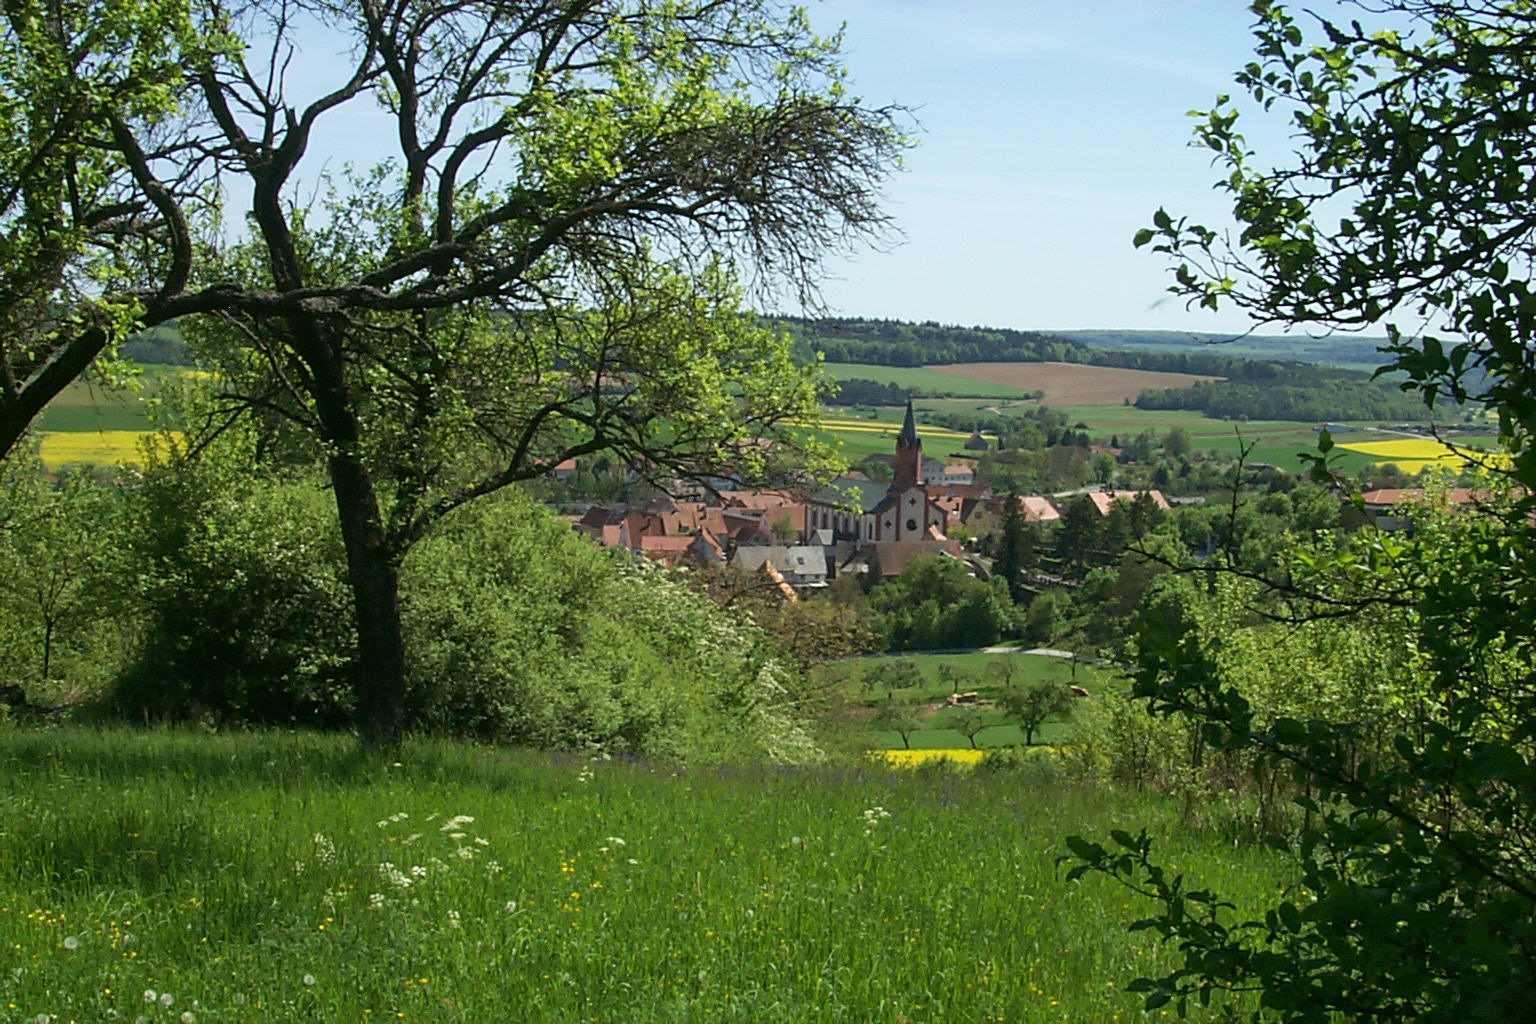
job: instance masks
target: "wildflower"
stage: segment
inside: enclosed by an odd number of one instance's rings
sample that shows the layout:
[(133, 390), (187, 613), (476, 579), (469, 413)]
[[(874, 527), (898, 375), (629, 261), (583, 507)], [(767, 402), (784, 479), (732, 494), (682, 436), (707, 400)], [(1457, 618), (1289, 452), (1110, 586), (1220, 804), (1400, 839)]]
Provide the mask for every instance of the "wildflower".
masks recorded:
[(488, 847), (490, 845), (489, 841), (481, 837), (477, 836), (473, 840), (474, 844), (484, 847)]
[(410, 868), (410, 875), (416, 878), (424, 878), (428, 873), (427, 867), (417, 865)]
[(146, 1003), (152, 1004), (157, 1001), (157, 993), (152, 989), (146, 989), (143, 994), (143, 998)]
[(195, 1016), (190, 1010), (182, 1012), (179, 1019), (182, 1024), (195, 1024)]
[(79, 945), (79, 939), (75, 936), (68, 936), (62, 940), (63, 948), (70, 951), (77, 949)]
[(449, 910), (447, 913), (449, 927), (453, 929), (461, 928), (461, 924), (459, 912), (455, 910)]
[(313, 987), (316, 983), (316, 979), (314, 975), (307, 973), (302, 976), (302, 982), (305, 987)]
[(625, 840), (620, 837), (614, 836), (608, 836), (605, 841), (609, 844), (616, 847), (623, 847), (626, 845)]
[(499, 862), (495, 860), (489, 860), (486, 865), (487, 870), (493, 874), (499, 874), (503, 869)]
[(329, 866), (335, 862), (336, 854), (334, 843), (321, 833), (316, 832), (313, 837), (316, 859), (323, 865)]
[(509, 914), (514, 913), (517, 909), (517, 902), (514, 900), (508, 900), (504, 906), (504, 910)]
[(159, 997), (158, 1002), (160, 1006), (167, 1008), (171, 1007), (174, 1002), (174, 998), (172, 994), (167, 992), (162, 992)]
[(462, 830), (466, 826), (473, 823), (475, 819), (473, 817), (465, 815), (458, 815), (449, 819), (440, 827), (440, 831), (445, 832), (453, 832)]
[(630, 865), (638, 865), (639, 861), (635, 858), (628, 858), (626, 862)]
[(368, 900), (370, 909), (378, 909), (383, 906), (385, 902), (384, 894), (375, 892), (369, 895)]
[(473, 858), (474, 854), (472, 848), (468, 847), (461, 847), (457, 849), (457, 854), (460, 859), (468, 860)]

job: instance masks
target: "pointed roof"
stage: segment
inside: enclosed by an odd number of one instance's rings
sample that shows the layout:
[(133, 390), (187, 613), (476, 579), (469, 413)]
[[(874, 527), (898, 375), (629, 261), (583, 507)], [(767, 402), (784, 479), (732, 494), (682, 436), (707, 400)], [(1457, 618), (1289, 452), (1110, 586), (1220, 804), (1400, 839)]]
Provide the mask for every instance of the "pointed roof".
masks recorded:
[(915, 446), (918, 442), (915, 424), (914, 412), (911, 398), (909, 398), (906, 405), (905, 416), (902, 428), (897, 439), (897, 447)]

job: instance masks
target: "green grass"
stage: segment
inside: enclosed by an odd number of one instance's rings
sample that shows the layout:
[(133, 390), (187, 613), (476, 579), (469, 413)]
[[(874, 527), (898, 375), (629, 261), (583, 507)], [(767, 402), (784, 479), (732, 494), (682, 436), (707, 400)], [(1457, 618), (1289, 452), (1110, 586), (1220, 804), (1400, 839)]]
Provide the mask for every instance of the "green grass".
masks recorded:
[(1017, 398), (1029, 395), (1030, 391), (1006, 385), (972, 380), (952, 374), (919, 367), (894, 367), (862, 364), (826, 363), (823, 369), (835, 380), (862, 379), (885, 383), (893, 383), (904, 388), (917, 388), (925, 394), (939, 394), (1002, 398)]
[[(898, 693), (912, 699), (941, 700), (952, 691), (950, 685), (941, 677), (940, 668), (946, 668), (961, 676), (961, 689), (990, 693), (995, 687), (994, 666), (1012, 660), (1016, 671), (1014, 678), (1016, 685), (1052, 680), (1082, 685), (1093, 693), (1107, 683), (1108, 676), (1103, 670), (1080, 660), (1074, 677), (1070, 659), (1036, 655), (971, 652), (958, 654), (918, 654), (842, 659), (816, 666), (820, 681), (834, 686), (847, 697), (857, 697), (862, 690), (862, 678), (890, 660), (908, 660), (917, 667), (923, 680), (921, 686)], [(882, 688), (877, 696), (885, 696)]]
[(1272, 895), (1281, 881), (1275, 861), (1215, 839), (1161, 798), (1103, 792), (1032, 774), (746, 767), (704, 771), (411, 741), (394, 761), (358, 754), (348, 739), (299, 735), (207, 735), (71, 729), (0, 732), (0, 1007), (0, 1019), (198, 1021), (1106, 1021), (1144, 1019), (1126, 980), (1169, 965), (1171, 952), (1124, 925), (1142, 909), (1102, 879), (1066, 885), (1057, 864), (1066, 835), (1145, 825), (1193, 884), (1236, 894)]
[(165, 380), (186, 372), (182, 367), (145, 366), (134, 390), (108, 389), (81, 380), (69, 385), (45, 407), (34, 424), (34, 429), (40, 432), (135, 431), (151, 430), (152, 426), (145, 400), (154, 398)]

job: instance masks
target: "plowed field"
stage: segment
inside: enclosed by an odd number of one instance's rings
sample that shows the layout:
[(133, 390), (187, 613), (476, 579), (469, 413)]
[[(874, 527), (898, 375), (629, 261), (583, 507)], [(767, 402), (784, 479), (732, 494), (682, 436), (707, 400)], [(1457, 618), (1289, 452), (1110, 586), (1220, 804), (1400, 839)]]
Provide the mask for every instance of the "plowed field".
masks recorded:
[(1196, 382), (1218, 379), (1187, 374), (1060, 363), (970, 363), (926, 367), (931, 370), (972, 380), (1044, 392), (1043, 403), (1050, 405), (1120, 405), (1127, 399), (1133, 401), (1145, 389), (1192, 387)]

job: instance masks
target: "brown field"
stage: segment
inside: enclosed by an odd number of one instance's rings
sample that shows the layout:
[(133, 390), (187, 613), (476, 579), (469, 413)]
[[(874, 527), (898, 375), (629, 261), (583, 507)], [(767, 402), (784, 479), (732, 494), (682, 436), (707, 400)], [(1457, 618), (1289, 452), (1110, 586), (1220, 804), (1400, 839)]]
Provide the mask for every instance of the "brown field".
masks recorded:
[(1044, 392), (1043, 403), (1054, 405), (1120, 405), (1127, 399), (1134, 402), (1142, 390), (1154, 388), (1183, 388), (1193, 386), (1196, 382), (1218, 379), (1187, 374), (1050, 362), (1044, 363), (978, 363), (930, 366), (926, 369), (978, 381)]

